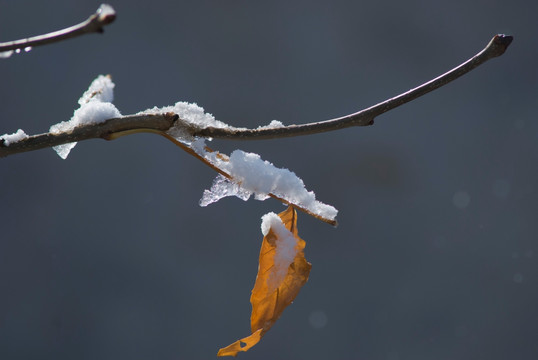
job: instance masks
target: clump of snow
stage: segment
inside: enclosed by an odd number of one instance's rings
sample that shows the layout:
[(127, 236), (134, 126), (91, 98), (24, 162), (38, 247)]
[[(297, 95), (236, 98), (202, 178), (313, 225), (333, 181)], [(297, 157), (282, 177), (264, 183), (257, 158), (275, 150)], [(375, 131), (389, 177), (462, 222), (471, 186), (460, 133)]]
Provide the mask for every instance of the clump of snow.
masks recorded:
[(277, 120), (272, 120), (270, 123), (270, 124), (264, 126), (260, 126), (256, 129), (260, 130), (267, 129), (272, 129), (285, 127), (285, 125), (281, 122)]
[(9, 146), (10, 144), (15, 143), (21, 140), (28, 138), (28, 136), (22, 129), (18, 129), (16, 133), (10, 134), (5, 134), (0, 136), (0, 140), (3, 140), (3, 142), (5, 146)]
[(0, 52), (0, 58), (7, 58), (11, 57), (14, 52), (13, 50), (10, 50), (6, 51)]
[(88, 89), (84, 93), (78, 101), (79, 105), (83, 105), (92, 101), (105, 102), (113, 102), (113, 90), (115, 85), (112, 81), (110, 76), (106, 75), (99, 75), (90, 85)]
[[(51, 126), (49, 131), (53, 134), (65, 133), (73, 131), (77, 127), (83, 125), (88, 125), (101, 123), (108, 119), (121, 117), (119, 110), (112, 104), (114, 84), (109, 76), (100, 75), (93, 81), (88, 89), (78, 101), (80, 107), (74, 112), (73, 116), (69, 121), (65, 121)], [(70, 151), (77, 143), (75, 142), (52, 147), (62, 159), (66, 159)]]
[(190, 135), (188, 128), (201, 129), (209, 127), (220, 128), (231, 128), (236, 129), (223, 122), (216, 120), (213, 115), (209, 113), (205, 113), (204, 109), (195, 103), (181, 102), (177, 102), (174, 106), (154, 107), (140, 112), (136, 115), (149, 114), (161, 114), (169, 112), (172, 112), (177, 114), (181, 120), (176, 122), (175, 126), (169, 129), (167, 133), (175, 138), (179, 141), (189, 144), (196, 140), (195, 138)]
[(262, 222), (261, 226), (262, 234), (266, 237), (271, 229), (276, 238), (275, 243), (276, 246), (273, 258), (274, 267), (271, 274), (268, 279), (268, 286), (271, 290), (276, 288), (284, 279), (288, 271), (289, 266), (293, 262), (298, 250), (298, 242), (294, 235), (287, 229), (278, 215), (272, 212), (271, 212), (262, 216)]
[[(236, 149), (230, 156), (228, 162), (220, 158), (216, 154), (203, 151), (203, 142), (198, 142), (193, 148), (207, 160), (220, 169), (226, 172), (241, 189), (255, 195), (255, 199), (264, 200), (272, 194), (309, 211), (325, 219), (334, 220), (338, 211), (332, 206), (317, 201), (313, 191), (307, 191), (303, 181), (296, 174), (285, 168), (277, 168), (271, 163), (260, 158), (258, 154), (244, 152)], [(215, 181), (209, 192), (213, 194), (230, 194), (224, 196), (239, 196), (235, 193), (229, 191), (230, 185), (225, 182)], [(208, 198), (203, 202), (208, 204), (217, 201), (223, 197), (213, 196), (210, 203)], [(241, 199), (246, 198), (246, 192), (241, 192)]]
[(77, 126), (101, 123), (108, 119), (120, 117), (121, 115), (114, 105), (107, 102), (92, 101), (83, 105), (79, 109), (75, 110), (74, 114), (71, 120), (62, 122), (51, 126), (50, 131), (51, 133), (56, 134), (73, 131)]
[(242, 188), (237, 184), (231, 181), (222, 175), (220, 173), (215, 179), (212, 186), (210, 190), (204, 190), (203, 196), (200, 202), (200, 206), (204, 207), (221, 199), (225, 197), (231, 196), (235, 196), (245, 201), (249, 199), (252, 193), (249, 191)]

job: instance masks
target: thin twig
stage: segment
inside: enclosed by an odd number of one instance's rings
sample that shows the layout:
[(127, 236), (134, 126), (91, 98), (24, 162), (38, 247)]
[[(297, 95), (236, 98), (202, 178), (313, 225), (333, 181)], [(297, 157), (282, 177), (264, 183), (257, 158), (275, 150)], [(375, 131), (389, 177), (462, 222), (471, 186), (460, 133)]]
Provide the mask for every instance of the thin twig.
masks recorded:
[[(192, 148), (186, 145), (172, 136), (164, 132), (160, 132), (160, 136), (161, 135), (169, 140), (178, 146), (189, 154), (193, 156), (212, 169), (226, 178), (233, 181), (233, 177), (228, 173), (220, 168), (216, 166), (199, 154)], [(337, 221), (333, 219), (332, 220), (314, 213), (307, 208), (299, 204), (293, 203), (279, 196), (272, 193), (267, 194), (273, 198), (278, 200), (285, 204), (294, 206), (297, 209), (317, 219), (329, 224), (333, 226), (337, 226)], [(218, 156), (222, 159), (220, 160), (229, 161), (229, 158), (226, 154), (218, 153)], [(205, 150), (209, 153), (216, 152), (207, 146), (206, 145)]]
[(46, 34), (18, 40), (0, 43), (0, 52), (4, 52), (44, 45), (64, 40), (78, 36), (91, 33), (103, 33), (103, 27), (113, 22), (116, 18), (116, 14), (114, 10), (110, 5), (102, 4), (96, 12), (85, 21), (81, 23), (68, 28)]
[(0, 138), (0, 158), (5, 157), (9, 155), (51, 147), (68, 143), (97, 138), (101, 138), (107, 140), (115, 139), (121, 136), (133, 133), (148, 132), (160, 133), (169, 130), (178, 119), (178, 115), (171, 113), (150, 115), (131, 115), (107, 120), (103, 123), (95, 124), (83, 125), (76, 128), (71, 132), (67, 132), (55, 134), (51, 133), (46, 133), (30, 136), (24, 139), (12, 143), (7, 147)]
[(373, 125), (375, 117), (424, 95), (458, 78), (493, 58), (502, 55), (513, 40), (512, 36), (499, 34), (494, 37), (483, 50), (462, 64), (432, 80), (397, 96), (355, 113), (341, 117), (329, 120), (299, 125), (292, 125), (278, 128), (260, 129), (247, 129), (219, 128), (209, 127), (201, 129), (193, 133), (194, 136), (239, 140), (251, 140), (270, 139), (308, 135), (341, 129), (354, 126), (364, 126)]

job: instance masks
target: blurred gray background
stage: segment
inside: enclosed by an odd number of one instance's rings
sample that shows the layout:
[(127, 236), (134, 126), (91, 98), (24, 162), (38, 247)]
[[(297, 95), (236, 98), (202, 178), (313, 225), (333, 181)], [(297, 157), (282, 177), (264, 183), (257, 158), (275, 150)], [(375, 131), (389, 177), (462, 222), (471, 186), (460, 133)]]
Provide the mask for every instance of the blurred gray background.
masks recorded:
[[(289, 139), (252, 142), (213, 141), (210, 146), (229, 153), (234, 149), (256, 152), (276, 165), (294, 170), (319, 199), (340, 209), (337, 229), (300, 213), (299, 232), (307, 242), (306, 257), (313, 265), (310, 279), (291, 306), (257, 346), (239, 357), (255, 359), (352, 359), (393, 360), (416, 359), (538, 359), (538, 113), (538, 1), (246, 1), (218, 0), (136, 2), (118, 0), (111, 2), (119, 16), (103, 35), (94, 34), (44, 47), (0, 61), (0, 134), (23, 129), (29, 134), (47, 131), (50, 125), (71, 118), (78, 99), (98, 74), (111, 74), (116, 84), (115, 104), (124, 115), (181, 101), (196, 102), (218, 119), (236, 126), (256, 127), (277, 119), (287, 124), (317, 121), (351, 113), (405, 91), (450, 69), (481, 50), (496, 32), (516, 36), (507, 53), (443, 88), (376, 119), (375, 126)], [(126, 137), (110, 142), (95, 140), (79, 143), (65, 162), (50, 149), (0, 158), (0, 359), (213, 359), (218, 349), (250, 334), (250, 292), (254, 283), (261, 240), (260, 217), (270, 211), (279, 212), (285, 208), (275, 200), (260, 201), (228, 198), (202, 209), (197, 203), (216, 175), (211, 170), (161, 137), (147, 134)], [(100, 6), (96, 1), (48, 1), (0, 0), (0, 42), (56, 30), (83, 21)]]

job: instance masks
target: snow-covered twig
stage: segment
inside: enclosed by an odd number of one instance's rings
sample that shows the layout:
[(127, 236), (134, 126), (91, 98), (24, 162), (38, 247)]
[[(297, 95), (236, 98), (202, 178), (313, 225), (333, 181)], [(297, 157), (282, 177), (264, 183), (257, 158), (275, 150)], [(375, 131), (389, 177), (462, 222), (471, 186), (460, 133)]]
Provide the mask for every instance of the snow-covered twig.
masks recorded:
[(308, 135), (337, 130), (354, 126), (366, 126), (373, 125), (375, 117), (424, 95), (464, 75), (492, 58), (502, 55), (513, 40), (512, 36), (499, 34), (494, 36), (485, 48), (477, 54), (462, 64), (436, 78), (408, 91), (370, 107), (349, 115), (324, 121), (305, 124), (261, 129), (237, 129), (208, 127), (195, 132), (194, 136), (239, 140), (249, 140), (270, 139)]
[(488, 60), (503, 54), (512, 41), (512, 36), (502, 35), (496, 35), (483, 50), (461, 65), (438, 77), (406, 92), (371, 107), (349, 115), (330, 120), (300, 125), (280, 126), (268, 126), (255, 129), (244, 129), (227, 126), (220, 127), (212, 126), (194, 126), (175, 114), (164, 114), (158, 115), (141, 114), (124, 116), (120, 118), (104, 120), (97, 124), (87, 124), (78, 126), (72, 131), (54, 134), (49, 133), (25, 137), (7, 144), (5, 139), (0, 139), (0, 157), (4, 157), (12, 154), (40, 149), (95, 138), (114, 139), (120, 136), (141, 132), (155, 132), (161, 134), (167, 131), (173, 126), (182, 128), (193, 137), (200, 137), (242, 140), (270, 139), (306, 135), (337, 130), (353, 126), (363, 126), (372, 125), (375, 117), (426, 94), (458, 78), (484, 63)]
[[(300, 210), (318, 219), (331, 225), (336, 226), (337, 222), (335, 218), (338, 211), (331, 206), (315, 201), (315, 193), (304, 195), (307, 192), (301, 179), (298, 179), (294, 173), (288, 174), (289, 170), (275, 169), (272, 164), (267, 164), (259, 165), (260, 161), (257, 165), (249, 170), (253, 177), (261, 181), (267, 181), (267, 178), (272, 178), (273, 183), (280, 181), (284, 183), (287, 189), (279, 194), (269, 191), (265, 192), (267, 196), (278, 200), (285, 204), (291, 205)], [(244, 188), (245, 184), (241, 184), (233, 183), (235, 177), (208, 159), (212, 157), (218, 162), (223, 163), (230, 162), (230, 157), (224, 154), (217, 152), (206, 146), (197, 151), (192, 147), (187, 145), (173, 136), (165, 132), (161, 132), (160, 134), (220, 174), (221, 178), (217, 177), (211, 190), (204, 191), (204, 195), (200, 202), (200, 206), (205, 206), (226, 196), (236, 196), (246, 201), (251, 196), (251, 192)], [(229, 181), (228, 185), (236, 188), (231, 191), (224, 191), (228, 194), (211, 194), (215, 186), (220, 180)], [(312, 201), (297, 201), (298, 199), (311, 197)], [(284, 194), (292, 193), (291, 197)], [(207, 196), (213, 198), (208, 201)], [(264, 200), (263, 196), (258, 200)], [(251, 155), (257, 156), (255, 154), (246, 154)]]
[(9, 155), (52, 147), (69, 143), (96, 138), (101, 138), (107, 140), (111, 140), (131, 133), (152, 132), (159, 133), (164, 132), (171, 128), (178, 117), (176, 114), (170, 113), (160, 114), (130, 115), (107, 120), (97, 124), (93, 123), (79, 126), (71, 131), (66, 131), (58, 133), (45, 133), (26, 137), (6, 145), (4, 140), (0, 139), (0, 157), (5, 157)]
[(116, 18), (116, 14), (114, 10), (110, 5), (102, 4), (94, 14), (90, 16), (87, 20), (83, 22), (65, 29), (60, 30), (46, 34), (18, 40), (0, 43), (0, 53), (4, 53), (4, 57), (9, 56), (13, 50), (27, 49), (38, 46), (52, 43), (64, 40), (78, 36), (91, 33), (103, 33), (103, 27), (113, 22)]

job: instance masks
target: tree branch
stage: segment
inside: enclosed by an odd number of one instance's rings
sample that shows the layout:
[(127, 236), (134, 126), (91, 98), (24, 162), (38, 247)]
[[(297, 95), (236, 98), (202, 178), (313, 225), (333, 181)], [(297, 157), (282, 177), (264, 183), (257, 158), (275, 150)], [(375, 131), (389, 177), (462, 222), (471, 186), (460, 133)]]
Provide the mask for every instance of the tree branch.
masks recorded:
[(121, 136), (133, 133), (147, 132), (162, 133), (171, 128), (178, 119), (178, 115), (171, 113), (166, 114), (148, 115), (131, 115), (107, 120), (102, 123), (79, 126), (72, 131), (58, 134), (46, 133), (30, 136), (24, 139), (12, 143), (7, 147), (0, 138), (0, 157), (5, 157), (9, 155), (51, 147), (68, 143), (97, 138), (101, 138), (107, 140), (115, 139)]
[(103, 33), (103, 27), (113, 22), (116, 18), (116, 14), (114, 10), (110, 5), (102, 4), (96, 12), (85, 21), (81, 23), (68, 28), (46, 34), (18, 40), (0, 43), (0, 52), (7, 52), (15, 50), (44, 45), (68, 39), (82, 35), (92, 33)]
[(461, 65), (434, 79), (406, 92), (361, 111), (342, 117), (324, 121), (300, 125), (292, 125), (278, 128), (258, 129), (214, 128), (195, 128), (193, 124), (189, 124), (179, 119), (178, 115), (170, 113), (157, 115), (130, 115), (119, 118), (107, 120), (99, 124), (82, 125), (69, 132), (57, 134), (48, 133), (31, 136), (8, 145), (0, 137), (0, 157), (5, 157), (13, 154), (40, 149), (93, 138), (100, 138), (111, 140), (121, 136), (141, 132), (154, 132), (162, 135), (173, 126), (182, 126), (184, 130), (197, 137), (208, 137), (226, 139), (247, 140), (270, 139), (306, 135), (337, 130), (353, 126), (365, 126), (372, 125), (375, 117), (426, 94), (456, 79), (489, 60), (503, 54), (512, 41), (512, 36), (502, 35), (496, 35), (483, 50)]
[(278, 128), (260, 129), (249, 129), (243, 130), (239, 129), (219, 128), (209, 127), (201, 129), (193, 133), (194, 136), (240, 140), (249, 140), (270, 139), (308, 135), (341, 129), (354, 126), (366, 126), (373, 125), (375, 117), (424, 95), (458, 78), (491, 59), (502, 55), (513, 40), (512, 36), (499, 34), (494, 36), (484, 49), (464, 63), (432, 80), (397, 96), (355, 113), (341, 117), (329, 120), (299, 125), (292, 125)]

